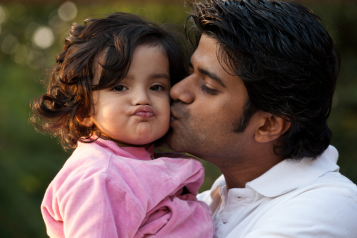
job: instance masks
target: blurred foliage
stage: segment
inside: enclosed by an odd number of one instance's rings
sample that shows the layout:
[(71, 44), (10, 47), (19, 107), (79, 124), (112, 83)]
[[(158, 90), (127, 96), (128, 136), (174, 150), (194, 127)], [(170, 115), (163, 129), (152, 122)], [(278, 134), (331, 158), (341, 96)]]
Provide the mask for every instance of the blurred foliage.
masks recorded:
[[(75, 21), (81, 24), (86, 17), (101, 17), (116, 11), (124, 11), (142, 15), (159, 23), (169, 22), (178, 24), (181, 28), (189, 12), (182, 5), (166, 4), (132, 4), (124, 3), (106, 4), (95, 4), (77, 5), (76, 19), (64, 21), (60, 17), (59, 5), (26, 6), (19, 4), (0, 5), (0, 147), (0, 237), (33, 238), (47, 237), (40, 211), (40, 205), (45, 189), (61, 167), (69, 155), (63, 151), (56, 139), (36, 133), (32, 126), (28, 121), (30, 101), (44, 92), (43, 86), (40, 82), (48, 76), (49, 69), (55, 64), (55, 56), (60, 50), (67, 32), (70, 22)], [(341, 172), (356, 183), (357, 179), (357, 48), (357, 4), (353, 2), (313, 4), (308, 5), (316, 14), (322, 17), (323, 23), (334, 39), (340, 51), (342, 58), (342, 67), (334, 101), (334, 107), (329, 122), (334, 135), (332, 143), (340, 151), (340, 160)], [(204, 162), (206, 169), (206, 179), (201, 191), (209, 188), (220, 173), (214, 166)], [(51, 46), (38, 45), (35, 35), (39, 29), (47, 28), (38, 37), (46, 37)]]

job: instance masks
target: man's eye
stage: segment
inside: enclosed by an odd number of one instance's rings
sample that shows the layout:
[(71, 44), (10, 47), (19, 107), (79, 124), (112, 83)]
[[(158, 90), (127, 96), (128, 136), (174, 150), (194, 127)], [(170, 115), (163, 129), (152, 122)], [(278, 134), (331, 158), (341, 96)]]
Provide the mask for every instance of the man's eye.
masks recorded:
[(207, 87), (204, 83), (201, 87), (201, 90), (209, 94), (214, 95), (218, 94), (218, 91)]
[(120, 92), (125, 91), (129, 90), (128, 89), (126, 86), (122, 85), (118, 85), (114, 87), (113, 90), (114, 91)]
[(152, 85), (150, 88), (150, 90), (155, 91), (163, 91), (166, 89), (161, 85)]

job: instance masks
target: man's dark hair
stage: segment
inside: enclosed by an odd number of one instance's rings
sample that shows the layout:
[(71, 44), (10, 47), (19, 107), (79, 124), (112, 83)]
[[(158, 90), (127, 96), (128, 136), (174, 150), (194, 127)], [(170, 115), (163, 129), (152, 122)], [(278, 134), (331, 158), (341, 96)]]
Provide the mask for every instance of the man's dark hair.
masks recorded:
[(220, 47), (217, 56), (221, 64), (226, 66), (242, 79), (248, 92), (249, 99), (246, 103), (242, 120), (235, 131), (239, 132), (244, 130), (253, 114), (257, 111), (267, 112), (281, 117), (291, 122), (291, 126), (287, 132), (280, 137), (278, 143), (274, 148), (275, 153), (289, 159), (299, 160), (305, 157), (316, 158), (327, 148), (331, 140), (332, 134), (327, 125), (327, 119), (330, 114), (333, 96), (340, 66), (340, 58), (332, 40), (328, 33), (320, 24), (321, 19), (310, 10), (295, 2), (260, 0), (208, 0), (204, 2), (198, 2), (191, 4), (193, 10), (188, 19), (193, 19), (194, 25), (191, 29), (186, 29), (188, 36), (192, 37), (191, 31), (197, 38), (194, 42), (197, 46), (199, 37), (204, 34), (217, 40)]
[[(184, 78), (187, 74), (188, 67), (186, 63), (187, 59), (180, 35), (170, 30), (165, 26), (159, 26), (140, 17), (129, 13), (115, 13), (105, 18), (85, 20), (84, 25), (74, 23), (69, 30), (62, 52), (57, 57), (57, 63), (50, 76), (47, 92), (32, 103), (32, 110), (31, 121), (39, 131), (51, 134), (59, 138), (64, 148), (76, 148), (78, 141), (89, 142), (83, 138), (89, 138), (95, 130), (100, 134), (97, 128), (88, 128), (80, 124), (75, 117), (77, 113), (88, 115), (93, 106), (92, 91), (104, 89), (115, 86), (127, 75), (135, 48), (142, 46), (157, 46), (162, 48), (168, 56), (171, 86)], [(104, 54), (104, 62), (98, 84), (93, 85), (94, 71), (95, 66), (98, 62), (100, 54)]]

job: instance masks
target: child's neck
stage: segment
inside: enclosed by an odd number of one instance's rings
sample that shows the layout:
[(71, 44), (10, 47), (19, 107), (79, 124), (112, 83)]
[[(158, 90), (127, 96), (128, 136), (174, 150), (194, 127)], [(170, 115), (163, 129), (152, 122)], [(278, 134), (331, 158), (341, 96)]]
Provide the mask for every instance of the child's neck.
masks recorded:
[(101, 138), (105, 140), (110, 140), (114, 142), (120, 147), (143, 147), (147, 150), (152, 144), (152, 143), (141, 145), (130, 144), (119, 141), (112, 138), (108, 136), (102, 134), (100, 137)]

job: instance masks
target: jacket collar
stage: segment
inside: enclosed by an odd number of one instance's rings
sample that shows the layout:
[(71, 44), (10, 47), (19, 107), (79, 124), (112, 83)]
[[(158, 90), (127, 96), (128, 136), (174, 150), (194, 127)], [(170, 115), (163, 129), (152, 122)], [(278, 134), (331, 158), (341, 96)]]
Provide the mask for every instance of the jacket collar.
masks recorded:
[(141, 160), (152, 160), (153, 157), (154, 159), (154, 145), (151, 145), (147, 150), (143, 147), (119, 147), (115, 142), (108, 140), (106, 140), (99, 138), (94, 142), (91, 142), (97, 144), (102, 147), (106, 147), (111, 150), (117, 155), (129, 158)]

